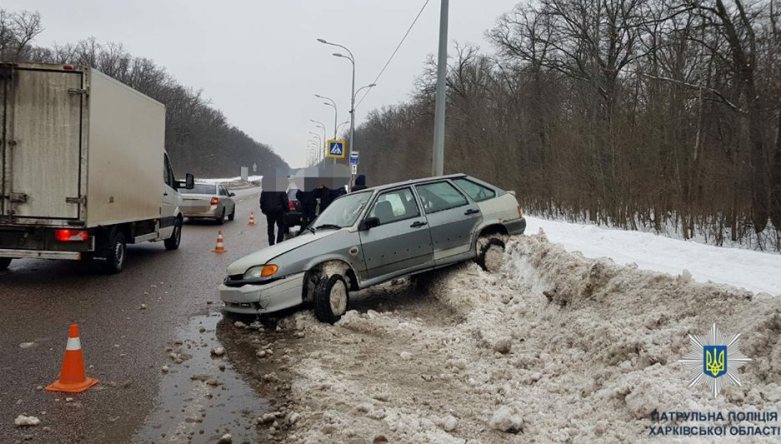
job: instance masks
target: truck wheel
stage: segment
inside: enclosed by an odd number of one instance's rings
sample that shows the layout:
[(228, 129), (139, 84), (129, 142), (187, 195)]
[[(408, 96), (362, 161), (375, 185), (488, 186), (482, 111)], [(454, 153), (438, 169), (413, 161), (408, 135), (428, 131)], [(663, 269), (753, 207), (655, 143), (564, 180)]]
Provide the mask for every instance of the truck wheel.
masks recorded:
[(219, 225), (223, 225), (225, 221), (225, 217), (226, 215), (224, 207), (221, 213), (221, 216), (216, 219), (217, 224)]
[(0, 258), (0, 271), (4, 271), (7, 270), (12, 260), (12, 258), (6, 258), (2, 257), (4, 258)]
[(234, 221), (235, 217), (235, 211), (236, 213), (235, 207), (234, 209), (230, 215), (229, 216), (228, 220), (230, 221)]
[(167, 250), (175, 250), (179, 248), (180, 243), (181, 239), (182, 225), (182, 219), (177, 218), (172, 235), (169, 239), (164, 240), (164, 245)]
[(346, 311), (349, 303), (349, 290), (346, 281), (341, 275), (336, 274), (329, 277), (325, 277), (320, 280), (317, 285), (314, 292), (314, 310), (316, 318), (322, 322), (330, 323), (332, 324), (339, 320)]
[(495, 273), (499, 271), (503, 263), (503, 259), (505, 248), (505, 244), (501, 239), (494, 237), (481, 237), (478, 241), (478, 254), (476, 258), (477, 264), (486, 271), (490, 273)]
[(105, 271), (110, 274), (117, 274), (121, 272), (124, 266), (126, 255), (126, 241), (124, 233), (117, 231), (110, 240), (109, 244), (109, 248), (106, 255)]

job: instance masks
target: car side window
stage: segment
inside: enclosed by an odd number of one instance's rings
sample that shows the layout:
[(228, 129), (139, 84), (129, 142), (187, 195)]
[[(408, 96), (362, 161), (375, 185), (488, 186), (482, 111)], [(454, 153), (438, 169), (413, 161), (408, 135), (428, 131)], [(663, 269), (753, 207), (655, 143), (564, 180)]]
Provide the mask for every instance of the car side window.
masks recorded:
[(227, 196), (228, 194), (226, 188), (224, 186), (220, 186), (219, 189), (219, 194), (223, 196)]
[(453, 182), (472, 199), (476, 202), (478, 202), (493, 198), (496, 196), (496, 192), (489, 188), (464, 178), (453, 179)]
[(171, 173), (168, 157), (164, 155), (164, 183), (169, 186), (172, 186), (172, 182)]
[(163, 167), (165, 170), (163, 173), (163, 179), (165, 180), (165, 184), (172, 188), (176, 188), (173, 183), (177, 180), (174, 177), (174, 172), (171, 168), (171, 163), (168, 159), (168, 155), (163, 158), (165, 163)]
[(424, 211), (429, 214), (462, 206), (469, 204), (467, 200), (454, 186), (447, 182), (437, 182), (423, 185), (417, 185), (416, 188), (423, 204)]
[(380, 221), (380, 225), (396, 222), (420, 216), (420, 212), (414, 196), (410, 187), (390, 191), (380, 194), (369, 213), (369, 217), (377, 217)]

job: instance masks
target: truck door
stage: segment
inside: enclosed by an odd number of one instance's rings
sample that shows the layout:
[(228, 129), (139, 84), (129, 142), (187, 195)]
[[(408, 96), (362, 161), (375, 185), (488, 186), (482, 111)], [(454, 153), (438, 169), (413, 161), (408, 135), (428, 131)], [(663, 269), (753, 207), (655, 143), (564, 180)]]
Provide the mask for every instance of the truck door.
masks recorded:
[(80, 193), (82, 134), (83, 83), (83, 73), (79, 71), (52, 70), (32, 68), (20, 68), (14, 65), (1, 65), (0, 70), (0, 88), (3, 92), (2, 115), (4, 121), (2, 151), (2, 215), (18, 218), (56, 219), (78, 219), (83, 204)]
[(160, 224), (160, 238), (165, 239), (170, 237), (173, 231), (176, 220), (176, 215), (180, 205), (179, 198), (179, 194), (176, 189), (176, 183), (173, 171), (170, 165), (170, 162), (167, 155), (164, 155), (164, 180)]

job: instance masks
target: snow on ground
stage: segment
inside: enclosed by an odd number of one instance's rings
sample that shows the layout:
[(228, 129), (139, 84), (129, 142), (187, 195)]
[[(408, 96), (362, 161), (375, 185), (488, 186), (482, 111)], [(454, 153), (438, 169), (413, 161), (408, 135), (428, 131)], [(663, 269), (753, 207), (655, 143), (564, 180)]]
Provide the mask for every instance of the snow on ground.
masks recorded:
[(720, 247), (675, 239), (649, 233), (616, 229), (557, 221), (527, 216), (527, 233), (532, 234), (542, 228), (550, 241), (563, 245), (569, 251), (579, 251), (588, 258), (608, 257), (620, 264), (636, 264), (642, 269), (658, 271), (676, 275), (687, 269), (697, 281), (729, 284), (756, 292), (764, 292), (774, 295), (781, 295), (781, 254), (767, 253), (736, 248)]
[[(225, 183), (242, 181), (241, 175), (236, 177), (228, 178), (197, 178), (198, 183), (199, 182), (216, 184)], [(259, 175), (249, 175), (248, 178), (248, 182), (261, 181), (263, 176)]]
[[(616, 264), (607, 259), (586, 259), (548, 241), (543, 234), (515, 238), (509, 243), (502, 272), (489, 275), (471, 262), (419, 278), (418, 284), (370, 290), (353, 296), (352, 310), (334, 326), (318, 323), (308, 310), (284, 319), (277, 328), (302, 338), (290, 356), (292, 410), (300, 415), (284, 437), (287, 442), (321, 443), (362, 442), (443, 443), (486, 442), (625, 442), (650, 441), (647, 427), (653, 424), (649, 416), (652, 411), (778, 411), (781, 406), (781, 299), (720, 285), (694, 283), (689, 275), (672, 276)], [(742, 333), (741, 351), (754, 360), (738, 372), (743, 386), (726, 385), (715, 399), (704, 385), (688, 388), (689, 371), (676, 361), (689, 351), (688, 333), (704, 335), (715, 321), (724, 332)], [(675, 425), (709, 426), (714, 424), (680, 422)]]

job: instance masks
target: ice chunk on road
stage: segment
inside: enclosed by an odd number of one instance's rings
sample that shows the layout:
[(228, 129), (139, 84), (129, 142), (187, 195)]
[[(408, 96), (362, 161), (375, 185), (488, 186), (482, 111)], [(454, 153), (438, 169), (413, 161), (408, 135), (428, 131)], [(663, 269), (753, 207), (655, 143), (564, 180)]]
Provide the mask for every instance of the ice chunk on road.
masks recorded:
[(40, 419), (34, 416), (19, 415), (14, 421), (15, 425), (19, 427), (32, 426), (36, 426), (41, 423)]

